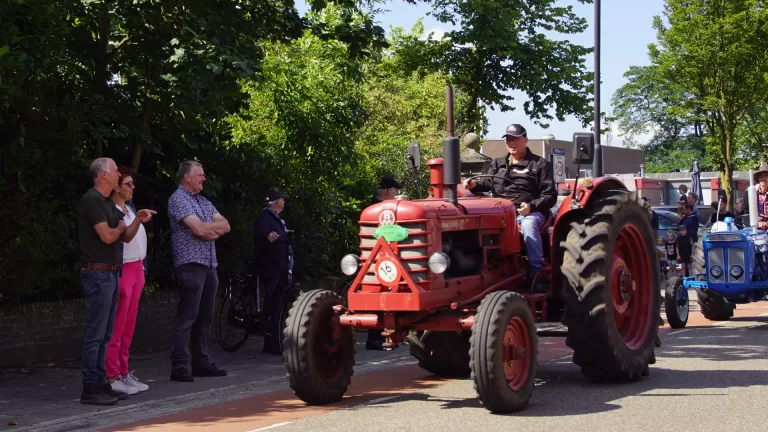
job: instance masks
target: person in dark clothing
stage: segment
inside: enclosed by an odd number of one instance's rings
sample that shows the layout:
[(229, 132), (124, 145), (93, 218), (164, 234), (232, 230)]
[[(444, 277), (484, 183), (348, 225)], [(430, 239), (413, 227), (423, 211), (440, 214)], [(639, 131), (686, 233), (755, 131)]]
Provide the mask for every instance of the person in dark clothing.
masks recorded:
[[(517, 207), (518, 223), (520, 223), (530, 268), (529, 280), (533, 280), (536, 273), (545, 267), (542, 239), (540, 233), (547, 221), (550, 210), (557, 202), (557, 194), (551, 168), (547, 160), (532, 153), (527, 147), (527, 132), (524, 127), (518, 124), (511, 124), (504, 135), (509, 154), (493, 160), (486, 174), (505, 178), (486, 177), (465, 181), (465, 187), (474, 193), (490, 191), (495, 195), (512, 200)], [(540, 282), (533, 289), (537, 292), (548, 292), (547, 283), (539, 278)]]
[(737, 226), (741, 225), (741, 220), (736, 218), (736, 217), (731, 211), (727, 211), (726, 202), (724, 201), (719, 201), (719, 207), (717, 203), (713, 203), (713, 210), (712, 214), (709, 219), (708, 223), (711, 225), (718, 221), (720, 222), (724, 222), (725, 218), (729, 217), (733, 218), (735, 223)]
[(694, 242), (690, 236), (688, 236), (688, 228), (684, 225), (679, 228), (680, 232), (680, 235), (677, 239), (677, 250), (678, 260), (686, 277), (690, 276), (691, 270), (691, 264)]
[(288, 230), (284, 221), (279, 215), (285, 207), (285, 200), (289, 197), (277, 188), (270, 188), (264, 200), (266, 206), (260, 213), (254, 225), (254, 251), (259, 268), (259, 278), (265, 294), (264, 311), (267, 325), (264, 335), (264, 352), (281, 356), (280, 343), (280, 319), (285, 293), (288, 286), (292, 270), (292, 250), (288, 236)]
[[(395, 180), (392, 176), (383, 176), (378, 184), (376, 194), (370, 199), (370, 205), (377, 204), (387, 200), (392, 200), (398, 195), (402, 185)], [(380, 330), (368, 330), (368, 338), (366, 342), (366, 350), (383, 350), (383, 344), (385, 339)]]
[(686, 215), (681, 224), (686, 227), (687, 236), (691, 239), (694, 245), (698, 240), (699, 216), (698, 212), (695, 212), (695, 207), (690, 204), (686, 204), (685, 209), (685, 215)]
[(664, 246), (665, 250), (665, 254), (667, 259), (668, 270), (668, 274), (674, 276), (674, 271), (679, 260), (677, 244), (677, 237), (673, 231), (668, 231)]

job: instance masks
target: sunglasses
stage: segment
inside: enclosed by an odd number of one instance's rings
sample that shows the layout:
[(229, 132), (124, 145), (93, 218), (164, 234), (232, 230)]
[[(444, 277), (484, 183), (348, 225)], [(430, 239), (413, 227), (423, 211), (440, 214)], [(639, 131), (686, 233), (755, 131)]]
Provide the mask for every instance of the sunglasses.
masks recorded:
[(125, 185), (131, 187), (131, 188), (135, 187), (135, 185), (134, 181), (128, 181), (130, 182), (126, 182), (121, 185)]

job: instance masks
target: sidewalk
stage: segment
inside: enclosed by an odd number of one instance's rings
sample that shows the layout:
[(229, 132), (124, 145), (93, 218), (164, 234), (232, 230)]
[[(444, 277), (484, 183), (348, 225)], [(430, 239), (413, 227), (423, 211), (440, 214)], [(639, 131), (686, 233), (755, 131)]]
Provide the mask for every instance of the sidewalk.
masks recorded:
[[(150, 386), (150, 390), (130, 397), (114, 406), (100, 407), (80, 404), (79, 399), (82, 388), (79, 361), (24, 369), (0, 370), (0, 431), (43, 430), (84, 430), (104, 427), (106, 416), (115, 425), (176, 412), (185, 411), (219, 403), (288, 388), (282, 357), (262, 353), (262, 337), (252, 335), (241, 349), (233, 353), (223, 351), (217, 343), (210, 344), (212, 360), (229, 373), (226, 377), (196, 378), (194, 383), (181, 383), (170, 381), (169, 350), (132, 353), (130, 365), (139, 379)], [(365, 351), (366, 333), (357, 332), (357, 373), (376, 368), (376, 363), (387, 363), (413, 362), (408, 353), (408, 345), (403, 345), (393, 352)], [(16, 422), (13, 427), (8, 422)]]

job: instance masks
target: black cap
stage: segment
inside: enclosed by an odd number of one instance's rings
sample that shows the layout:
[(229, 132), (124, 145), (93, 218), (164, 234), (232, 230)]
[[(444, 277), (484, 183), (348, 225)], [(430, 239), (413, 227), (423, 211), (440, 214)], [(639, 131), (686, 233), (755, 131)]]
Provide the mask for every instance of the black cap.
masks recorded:
[(395, 181), (393, 177), (391, 176), (385, 176), (381, 178), (381, 180), (377, 186), (378, 189), (385, 189), (394, 188), (401, 189), (402, 185)]
[(276, 188), (270, 188), (267, 192), (267, 194), (264, 200), (266, 204), (267, 203), (276, 201), (281, 198), (286, 199), (290, 198), (289, 197), (288, 195), (281, 192), (280, 189)]
[(507, 136), (518, 137), (527, 137), (527, 131), (522, 125), (518, 124), (512, 124), (507, 127), (506, 132), (501, 138), (506, 138)]

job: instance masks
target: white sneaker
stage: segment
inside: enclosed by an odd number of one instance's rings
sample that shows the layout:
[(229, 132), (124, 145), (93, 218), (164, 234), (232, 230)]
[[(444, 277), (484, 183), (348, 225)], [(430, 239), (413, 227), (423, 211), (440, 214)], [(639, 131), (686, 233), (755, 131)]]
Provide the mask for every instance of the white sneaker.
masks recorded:
[(148, 391), (149, 387), (147, 384), (141, 383), (135, 375), (133, 375), (133, 371), (126, 376), (122, 377), (122, 382), (123, 381), (128, 385), (134, 388), (139, 392)]
[(139, 390), (134, 387), (129, 385), (120, 378), (111, 384), (111, 388), (116, 391), (127, 393), (130, 395), (138, 394)]

